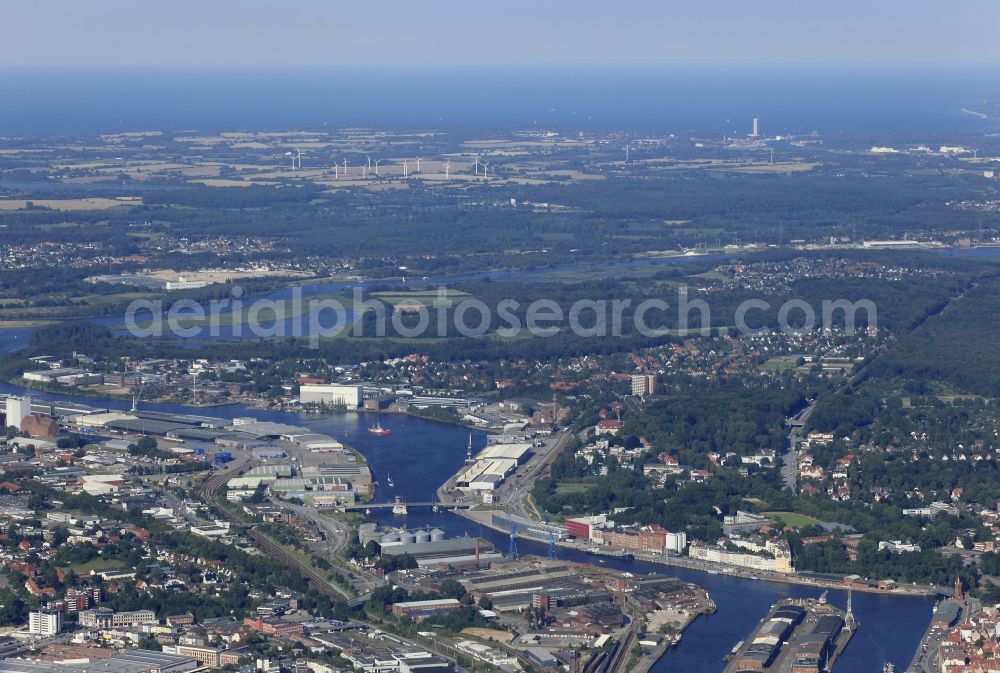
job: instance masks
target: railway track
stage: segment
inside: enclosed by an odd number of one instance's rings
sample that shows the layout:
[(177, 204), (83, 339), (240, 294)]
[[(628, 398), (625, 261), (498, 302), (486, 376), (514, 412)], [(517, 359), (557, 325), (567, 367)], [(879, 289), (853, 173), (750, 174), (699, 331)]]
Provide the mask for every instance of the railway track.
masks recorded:
[(630, 628), (626, 636), (619, 642), (606, 665), (603, 669), (605, 673), (627, 673), (623, 670), (623, 666), (628, 662), (628, 658), (632, 647), (636, 639), (636, 634), (635, 630)]
[[(331, 599), (342, 602), (347, 601), (352, 597), (347, 592), (333, 585), (314, 569), (263, 534), (252, 528), (247, 528), (244, 533), (268, 555), (296, 568), (306, 579), (313, 588)], [(260, 464), (258, 460), (251, 460), (225, 472), (213, 475), (204, 481), (198, 490), (199, 497), (206, 503), (212, 506), (214, 510), (231, 522), (240, 525), (244, 523), (218, 501), (218, 494), (229, 480), (235, 475), (246, 471)]]

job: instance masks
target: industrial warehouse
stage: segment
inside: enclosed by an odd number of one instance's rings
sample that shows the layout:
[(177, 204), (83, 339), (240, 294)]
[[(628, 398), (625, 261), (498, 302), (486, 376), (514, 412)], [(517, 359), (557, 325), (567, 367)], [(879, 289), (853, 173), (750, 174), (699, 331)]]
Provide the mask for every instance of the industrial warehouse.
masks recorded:
[(81, 659), (77, 658), (55, 661), (36, 661), (20, 659), (7, 659), (0, 661), (0, 673), (96, 673), (182, 673), (200, 668), (198, 660), (192, 657), (148, 650), (132, 650), (113, 653), (99, 659)]
[(368, 495), (372, 487), (372, 477), (366, 462), (335, 438), (314, 432), (305, 427), (273, 422), (260, 422), (250, 417), (228, 419), (199, 415), (171, 413), (147, 410), (112, 411), (64, 402), (41, 404), (26, 396), (4, 396), (4, 417), (17, 420), (18, 424), (33, 423), (40, 426), (42, 420), (55, 418), (59, 413), (69, 428), (86, 437), (96, 437), (99, 432), (122, 438), (103, 440), (104, 447), (117, 451), (126, 451), (131, 443), (130, 437), (161, 437), (160, 449), (183, 459), (196, 459), (219, 465), (232, 461), (232, 449), (251, 451), (258, 460), (269, 461), (286, 458), (291, 454), (300, 466), (264, 464), (230, 481), (227, 496), (230, 500), (239, 500), (252, 495), (262, 483), (275, 494), (286, 499), (296, 498), (311, 506), (332, 506), (355, 503), (359, 494)]
[(538, 541), (551, 542), (562, 542), (568, 538), (569, 534), (565, 526), (554, 524), (546, 524), (522, 517), (497, 511), (491, 515), (491, 522), (494, 527), (511, 533), (513, 538), (524, 537)]
[(793, 673), (817, 673), (831, 669), (836, 658), (847, 645), (857, 628), (851, 609), (851, 598), (848, 596), (848, 608), (846, 612), (826, 603), (825, 595), (816, 601), (784, 600), (774, 605), (768, 616), (748, 639), (738, 649), (725, 669), (726, 673), (745, 673), (765, 671), (789, 671)]
[(526, 565), (503, 566), (473, 574), (466, 574), (461, 580), (468, 592), (478, 599), (488, 598), (495, 611), (502, 612), (518, 611), (539, 603), (543, 595), (546, 608), (560, 604), (611, 603), (613, 595), (603, 586), (581, 581), (579, 568), (575, 564), (555, 562), (530, 566)]
[(478, 537), (463, 537), (448, 539), (442, 530), (436, 528), (431, 530), (403, 531), (394, 531), (386, 533), (377, 538), (382, 555), (397, 556), (407, 554), (414, 557), (420, 567), (440, 565), (479, 567), (502, 558), (491, 543)]
[(467, 467), (455, 478), (455, 487), (460, 490), (473, 493), (488, 502), (492, 502), (492, 494), (508, 476), (527, 460), (532, 447), (527, 443), (513, 443), (501, 444), (489, 444), (472, 459), (471, 455), (467, 460)]

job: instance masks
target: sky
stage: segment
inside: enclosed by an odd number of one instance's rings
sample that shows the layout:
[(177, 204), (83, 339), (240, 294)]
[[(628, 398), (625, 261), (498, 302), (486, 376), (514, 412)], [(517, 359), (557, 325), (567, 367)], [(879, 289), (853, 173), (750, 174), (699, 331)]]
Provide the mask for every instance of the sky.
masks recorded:
[(1000, 22), (1000, 0), (575, 0), (0, 0), (0, 65), (327, 65), (404, 64), (425, 65), (625, 63), (898, 64), (1000, 64), (1000, 42), (994, 37)]

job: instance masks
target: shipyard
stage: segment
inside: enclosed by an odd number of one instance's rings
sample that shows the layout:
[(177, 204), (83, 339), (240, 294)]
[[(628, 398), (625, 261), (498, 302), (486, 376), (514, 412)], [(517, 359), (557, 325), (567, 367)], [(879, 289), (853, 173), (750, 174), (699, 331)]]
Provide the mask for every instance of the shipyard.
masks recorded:
[(734, 652), (728, 658), (725, 673), (771, 672), (776, 673), (815, 673), (831, 670), (836, 659), (849, 643), (858, 626), (851, 609), (851, 597), (846, 612), (826, 602), (825, 592), (818, 600), (784, 600), (776, 603), (754, 632), (734, 648)]

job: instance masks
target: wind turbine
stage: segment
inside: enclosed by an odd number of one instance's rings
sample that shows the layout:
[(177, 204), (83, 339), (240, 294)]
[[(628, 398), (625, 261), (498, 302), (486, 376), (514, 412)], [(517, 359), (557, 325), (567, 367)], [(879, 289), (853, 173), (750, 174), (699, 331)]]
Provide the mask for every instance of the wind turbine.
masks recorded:
[(295, 170), (296, 166), (295, 158), (292, 152), (290, 151), (289, 151), (285, 153), (285, 156), (290, 157), (291, 163), (291, 170)]
[(626, 164), (629, 160), (629, 153), (630, 149), (629, 145), (626, 145), (626, 159), (625, 157)]
[(406, 178), (408, 177), (408, 164), (406, 159), (404, 159), (403, 162), (403, 177)]
[(345, 177), (348, 176), (348, 161), (346, 158), (343, 160), (343, 164)]
[(372, 161), (370, 156), (367, 156), (367, 170), (370, 171), (371, 171), (371, 167)]
[(420, 164), (421, 160), (418, 156), (416, 159), (416, 172), (419, 173), (421, 172)]
[(480, 163), (478, 155), (475, 159), (474, 166), (474, 170), (476, 175), (478, 175), (478, 170)]
[(377, 160), (374, 162), (375, 166), (375, 176), (378, 177), (379, 175), (379, 165), (381, 160)]
[(334, 165), (335, 171), (335, 179), (339, 179), (339, 164), (335, 163)]
[(773, 166), (774, 160), (774, 149), (770, 147), (770, 157), (769, 164)]
[(484, 180), (487, 176), (487, 172), (489, 164), (489, 162), (484, 162), (483, 165), (483, 174)]
[(297, 154), (298, 168), (301, 169), (301, 157), (302, 155), (301, 150), (297, 149), (296, 150)]
[(446, 180), (449, 179), (450, 163), (450, 161), (446, 161), (442, 164), (445, 170), (445, 176)]

